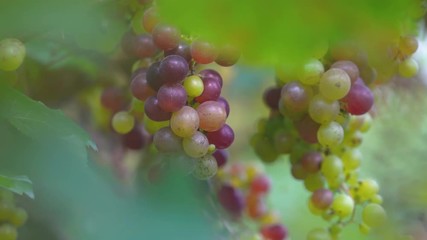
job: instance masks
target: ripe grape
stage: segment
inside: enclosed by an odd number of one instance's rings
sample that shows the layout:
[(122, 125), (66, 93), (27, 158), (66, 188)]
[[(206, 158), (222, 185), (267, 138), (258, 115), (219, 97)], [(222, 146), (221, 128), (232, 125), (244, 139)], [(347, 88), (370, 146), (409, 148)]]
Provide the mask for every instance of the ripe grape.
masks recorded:
[(316, 59), (312, 59), (306, 63), (300, 71), (299, 76), (299, 80), (303, 83), (309, 85), (313, 85), (317, 84), (320, 80), (321, 77), (324, 72), (324, 68), (322, 63), (318, 60)]
[(320, 124), (312, 120), (312, 119), (309, 115), (305, 115), (301, 120), (296, 122), (295, 125), (299, 135), (305, 142), (309, 143), (314, 144), (318, 142), (317, 133), (320, 127)]
[(336, 214), (338, 216), (341, 218), (345, 218), (350, 216), (353, 212), (354, 208), (354, 200), (349, 196), (345, 194), (340, 194), (336, 195), (331, 206), (331, 208)]
[(192, 58), (198, 63), (203, 64), (208, 64), (213, 62), (217, 58), (218, 54), (216, 47), (212, 44), (208, 42), (197, 40), (196, 40), (192, 42), (190, 49)]
[(325, 181), (323, 177), (319, 174), (309, 174), (304, 180), (304, 185), (307, 190), (311, 192), (313, 192), (324, 187)]
[(160, 108), (159, 102), (156, 96), (150, 96), (146, 101), (144, 107), (144, 111), (147, 116), (151, 119), (155, 121), (165, 121), (170, 119), (172, 114), (169, 112), (164, 111), (161, 107)]
[(134, 97), (142, 101), (144, 101), (149, 97), (154, 95), (155, 91), (150, 87), (146, 78), (146, 71), (145, 69), (141, 71), (139, 71), (134, 75), (132, 76), (131, 85), (130, 84), (132, 94)]
[(319, 83), (319, 91), (322, 96), (332, 101), (340, 99), (346, 96), (350, 89), (351, 81), (349, 75), (343, 70), (335, 68), (331, 68), (323, 74), (321, 79)]
[(187, 98), (187, 94), (184, 88), (181, 84), (164, 84), (159, 90), (157, 94), (158, 104), (160, 108), (166, 112), (175, 112), (179, 110), (186, 104)]
[(157, 24), (152, 31), (152, 34), (153, 40), (157, 47), (161, 49), (166, 51), (171, 50), (177, 47), (178, 46), (180, 41), (181, 35), (180, 31), (176, 28), (168, 25), (161, 24)]
[(229, 156), (228, 151), (227, 151), (223, 149), (217, 149), (212, 155), (214, 156), (217, 162), (217, 166), (220, 167), (224, 166), (228, 162), (228, 158)]
[(203, 91), (201, 95), (195, 98), (196, 101), (200, 103), (202, 103), (208, 101), (216, 101), (219, 97), (221, 93), (221, 88), (222, 88), (220, 84), (216, 79), (212, 78), (202, 78), (204, 87)]
[(279, 224), (275, 224), (273, 225), (269, 225), (262, 227), (261, 232), (261, 233), (265, 239), (274, 240), (285, 240), (288, 236), (288, 231), (283, 225)]
[(298, 164), (293, 164), (291, 167), (291, 173), (294, 178), (300, 180), (304, 180), (308, 175), (308, 174), (302, 166), (301, 164), (297, 163)]
[(324, 159), (321, 166), (321, 171), (324, 176), (329, 180), (333, 180), (337, 178), (341, 174), (343, 173), (343, 164), (340, 158), (334, 155), (329, 155), (324, 158)]
[(386, 220), (386, 213), (382, 206), (378, 204), (374, 203), (370, 203), (364, 207), (362, 213), (362, 220), (367, 226), (372, 227), (378, 227), (384, 224)]
[(228, 102), (225, 98), (221, 97), (220, 96), (217, 100), (218, 103), (222, 104), (222, 105), (224, 108), (226, 112), (226, 116), (228, 117), (230, 112), (230, 107)]
[(151, 57), (155, 55), (158, 51), (158, 49), (154, 43), (152, 38), (150, 35), (146, 34), (140, 34), (142, 35), (134, 36), (134, 37), (132, 42), (133, 46), (131, 46), (133, 55), (140, 58)]
[(184, 150), (186, 154), (192, 157), (197, 158), (201, 157), (207, 154), (209, 146), (209, 142), (207, 138), (202, 132), (197, 131), (190, 137), (184, 138), (182, 142), (182, 145)]
[(263, 98), (264, 102), (270, 109), (277, 110), (279, 107), (279, 102), (281, 95), (281, 88), (275, 87), (274, 87), (267, 89), (264, 93)]
[(179, 83), (183, 81), (187, 75), (187, 74), (189, 70), (189, 66), (186, 60), (180, 56), (176, 55), (169, 55), (164, 58), (160, 63), (158, 70), (159, 77), (163, 83)]
[(328, 100), (322, 96), (320, 95), (315, 95), (311, 100), (309, 106), (308, 112), (311, 118), (316, 122), (322, 124), (326, 124), (332, 121), (338, 116), (340, 108), (338, 101), (332, 101)]
[(201, 180), (205, 180), (210, 178), (214, 176), (217, 172), (218, 168), (215, 158), (211, 155), (208, 154), (196, 160), (196, 166), (194, 172), (193, 170), (193, 175), (197, 178)]
[(165, 57), (166, 56), (173, 55), (177, 55), (182, 57), (188, 62), (192, 61), (190, 60), (192, 59), (189, 45), (184, 42), (180, 42), (177, 47), (174, 47), (176, 48), (164, 52)]
[(412, 58), (408, 58), (399, 64), (398, 69), (400, 76), (407, 78), (411, 78), (415, 76), (418, 72), (419, 68), (418, 62)]
[(159, 74), (159, 70), (160, 62), (156, 62), (152, 64), (151, 64), (147, 71), (146, 76), (147, 81), (149, 85), (153, 90), (158, 91), (161, 86), (165, 83), (164, 80), (165, 79), (160, 78)]
[(122, 90), (118, 88), (114, 87), (110, 87), (105, 89), (104, 89), (101, 95), (100, 101), (101, 101), (102, 106), (108, 109), (113, 112), (117, 112), (123, 109), (126, 104), (125, 97)]
[(317, 138), (320, 144), (324, 146), (333, 147), (334, 147), (340, 144), (343, 140), (344, 135), (344, 131), (341, 125), (335, 122), (329, 122), (331, 123), (321, 125), (317, 133)]
[(271, 182), (268, 176), (264, 175), (259, 175), (252, 180), (250, 187), (251, 193), (256, 195), (260, 195), (267, 194), (271, 187)]
[(113, 116), (112, 121), (112, 126), (114, 130), (118, 133), (123, 134), (125, 134), (129, 132), (133, 129), (135, 124), (135, 120), (133, 116), (127, 112), (125, 111), (121, 111), (123, 112), (118, 112)]
[(314, 152), (309, 152), (303, 155), (300, 161), (302, 166), (305, 170), (306, 172), (311, 173), (317, 173), (320, 169), (323, 159), (322, 153), (313, 151)]
[(246, 204), (244, 195), (242, 191), (241, 190), (230, 185), (222, 185), (217, 194), (220, 203), (230, 214), (239, 216), (242, 214)]
[(219, 130), (210, 132), (207, 132), (206, 135), (210, 143), (215, 145), (217, 149), (222, 149), (227, 148), (233, 143), (234, 139), (234, 132), (232, 128), (228, 125), (224, 124)]
[(9, 38), (0, 41), (0, 70), (7, 71), (13, 71), (17, 69), (21, 65), (24, 60), (26, 53), (26, 49), (23, 43), (17, 39)]
[(2, 224), (0, 227), (0, 239), (3, 240), (16, 240), (18, 235), (17, 231), (15, 227), (9, 224)]
[(289, 82), (282, 88), (280, 101), (283, 105), (288, 111), (297, 113), (306, 111), (308, 107), (312, 93), (311, 89), (307, 88), (309, 87), (304, 87), (303, 85), (298, 82)]
[(214, 79), (218, 82), (221, 87), (223, 86), (223, 80), (220, 74), (216, 71), (212, 69), (205, 69), (201, 71), (200, 70), (199, 76), (203, 79)]
[(370, 89), (364, 85), (360, 84), (354, 84), (350, 89), (348, 93), (341, 101), (345, 103), (344, 107), (350, 114), (355, 115), (361, 115), (366, 113), (369, 112), (372, 107), (374, 103), (374, 96)]
[(330, 68), (335, 68), (340, 69), (346, 72), (350, 78), (350, 80), (352, 84), (356, 82), (356, 81), (359, 77), (359, 70), (356, 64), (355, 65), (352, 61), (344, 60), (340, 60), (342, 61), (338, 61), (333, 64), (332, 64)]
[(159, 17), (155, 8), (153, 7), (151, 7), (144, 12), (142, 23), (145, 30), (150, 33), (152, 32), (154, 28), (159, 22)]
[(199, 105), (200, 106), (196, 109), (199, 115), (200, 123), (199, 127), (203, 130), (210, 132), (216, 131), (220, 129), (225, 123), (226, 118), (226, 114), (225, 110), (221, 104), (215, 101), (206, 101)]
[(199, 76), (193, 75), (186, 77), (183, 83), (183, 85), (189, 97), (197, 97), (201, 95), (203, 93), (204, 89), (204, 84), (202, 80)]
[(173, 153), (180, 152), (182, 149), (182, 139), (178, 136), (174, 134), (170, 127), (163, 127), (154, 134), (153, 139), (153, 143), (159, 152), (166, 153)]
[(240, 51), (236, 48), (233, 46), (229, 45), (225, 45), (219, 49), (219, 53), (215, 61), (218, 65), (226, 67), (236, 64), (240, 57)]
[(135, 127), (128, 133), (123, 135), (122, 138), (122, 142), (124, 146), (130, 149), (137, 150), (142, 149), (147, 143), (147, 139), (144, 133), (142, 128), (136, 127)]
[(332, 204), (333, 200), (333, 192), (327, 189), (316, 189), (311, 196), (311, 201), (316, 208), (323, 210), (327, 209)]
[(190, 137), (194, 135), (199, 127), (199, 119), (198, 112), (194, 109), (193, 108), (188, 106), (184, 106), (178, 111), (173, 113), (170, 122), (170, 126), (173, 132), (177, 135), (181, 137)]
[(332, 239), (327, 230), (318, 228), (310, 231), (307, 236), (307, 240), (332, 240)]

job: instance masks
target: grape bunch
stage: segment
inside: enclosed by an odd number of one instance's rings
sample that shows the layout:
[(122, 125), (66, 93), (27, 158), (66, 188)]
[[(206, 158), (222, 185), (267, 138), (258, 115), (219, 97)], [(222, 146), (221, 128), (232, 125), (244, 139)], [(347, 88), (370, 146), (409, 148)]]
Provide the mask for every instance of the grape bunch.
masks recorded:
[(222, 76), (216, 71), (212, 69), (199, 70), (201, 65), (215, 62), (222, 66), (232, 66), (238, 61), (240, 53), (235, 49), (228, 45), (218, 48), (211, 43), (182, 34), (178, 28), (160, 21), (156, 12), (155, 6), (140, 9), (143, 13), (134, 13), (142, 16), (139, 23), (146, 32), (141, 33), (131, 32), (124, 35), (122, 41), (122, 49), (128, 55), (138, 59), (133, 65), (133, 71), (129, 85), (132, 98), (131, 110), (126, 110), (125, 94), (121, 90), (115, 87), (105, 89), (101, 97), (102, 104), (114, 114), (111, 119), (111, 125), (114, 131), (124, 136), (124, 144), (132, 149), (143, 149), (152, 144), (160, 154), (174, 154), (178, 156), (183, 155), (193, 160), (196, 166), (193, 175), (199, 179), (207, 179), (215, 175), (217, 169), (225, 163), (225, 150), (234, 142), (234, 131), (226, 122), (230, 109), (227, 100), (220, 95), (223, 85)]
[(5, 71), (14, 71), (20, 67), (24, 60), (26, 53), (26, 49), (23, 43), (17, 39), (11, 38), (7, 38), (0, 41), (0, 70)]
[(288, 238), (288, 231), (286, 227), (280, 223), (280, 219), (279, 215), (268, 207), (267, 198), (271, 188), (271, 182), (268, 176), (259, 167), (254, 164), (246, 164), (238, 162), (233, 162), (219, 170), (215, 182), (217, 196), (218, 200), (222, 207), (233, 220), (242, 220), (242, 218), (249, 218), (259, 229), (258, 233), (253, 235), (253, 239), (283, 240)]
[(7, 190), (0, 190), (0, 218), (1, 222), (0, 227), (0, 240), (16, 240), (18, 237), (17, 229), (26, 223), (28, 217), (27, 212), (23, 209), (15, 206), (14, 194)]

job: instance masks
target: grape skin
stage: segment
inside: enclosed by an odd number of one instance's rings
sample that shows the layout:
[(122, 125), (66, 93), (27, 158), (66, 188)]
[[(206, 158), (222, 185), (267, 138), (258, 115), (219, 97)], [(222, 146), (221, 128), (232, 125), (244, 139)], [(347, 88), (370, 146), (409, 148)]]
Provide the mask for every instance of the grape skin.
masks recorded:
[(209, 146), (209, 142), (206, 136), (202, 133), (198, 131), (191, 136), (192, 137), (185, 138), (183, 139), (182, 144), (184, 150), (186, 154), (194, 158), (198, 158), (203, 156), (207, 154)]
[(319, 91), (321, 95), (330, 100), (334, 101), (342, 98), (346, 96), (350, 89), (351, 83), (350, 78), (347, 73), (343, 70), (335, 68), (331, 68), (323, 74), (320, 80), (319, 85)]
[(206, 180), (212, 177), (217, 173), (218, 167), (215, 158), (211, 155), (206, 155), (196, 160), (196, 166), (194, 171), (193, 172), (193, 176), (194, 176), (198, 179), (202, 180)]
[(199, 128), (199, 117), (197, 111), (193, 109), (194, 108), (188, 106), (184, 106), (178, 111), (173, 113), (171, 118), (170, 123), (171, 128), (175, 134), (179, 136), (184, 138), (186, 137), (190, 137), (196, 133), (198, 128)]
[(17, 39), (12, 38), (8, 38), (0, 41), (0, 70), (7, 71), (13, 71), (20, 67), (20, 66), (23, 62), (26, 54), (26, 50), (25, 46), (22, 42)]

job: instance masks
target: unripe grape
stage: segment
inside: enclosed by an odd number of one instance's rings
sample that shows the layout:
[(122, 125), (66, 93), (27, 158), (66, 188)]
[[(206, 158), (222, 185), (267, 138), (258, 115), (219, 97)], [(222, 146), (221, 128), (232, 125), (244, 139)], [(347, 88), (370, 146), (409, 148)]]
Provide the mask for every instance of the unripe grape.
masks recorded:
[(169, 120), (167, 121), (157, 121), (151, 120), (148, 116), (144, 115), (143, 121), (144, 123), (144, 127), (147, 132), (151, 134), (153, 134), (157, 132), (161, 128), (169, 126), (170, 122)]
[(133, 116), (127, 112), (123, 111), (115, 114), (112, 119), (112, 126), (113, 128), (116, 132), (121, 134), (125, 134), (129, 132), (133, 129), (135, 124), (135, 120)]
[(322, 96), (320, 95), (315, 95), (311, 100), (309, 105), (308, 112), (311, 118), (316, 122), (321, 124), (325, 124), (330, 122), (334, 120), (338, 115), (340, 111), (340, 107), (338, 101), (332, 101), (328, 100)]
[(318, 60), (316, 59), (312, 59), (306, 63), (300, 71), (299, 76), (299, 80), (303, 83), (309, 85), (313, 85), (317, 84), (320, 80), (321, 77), (324, 72), (324, 67), (322, 63)]
[(309, 174), (304, 180), (304, 185), (307, 190), (311, 192), (313, 192), (324, 187), (325, 181), (323, 177), (319, 174)]
[(338, 145), (343, 141), (344, 135), (344, 131), (341, 125), (335, 122), (329, 122), (331, 123), (321, 125), (317, 133), (317, 137), (318, 139), (320, 144), (324, 146), (334, 147)]
[(13, 71), (17, 69), (22, 63), (24, 59), (26, 54), (26, 50), (24, 44), (20, 41), (18, 39), (8, 38), (0, 41), (0, 70), (7, 71)]
[(346, 149), (342, 156), (341, 157), (343, 161), (344, 167), (347, 170), (354, 170), (358, 168), (360, 166), (362, 158), (362, 154), (360, 150), (358, 149)]
[(418, 62), (412, 58), (409, 58), (400, 63), (398, 69), (400, 76), (407, 78), (411, 78), (415, 76), (418, 72), (419, 68)]
[(186, 137), (190, 137), (195, 134), (199, 126), (199, 116), (196, 110), (191, 107), (187, 106), (183, 106), (179, 111), (173, 113), (170, 121), (170, 125), (172, 130), (176, 135), (184, 138)]
[(15, 227), (9, 224), (2, 224), (0, 227), (0, 239), (3, 240), (16, 240), (18, 235), (17, 231)]
[(211, 155), (206, 155), (196, 160), (196, 166), (194, 171), (193, 172), (193, 176), (201, 180), (205, 180), (210, 178), (214, 176), (217, 172), (218, 168), (215, 158)]
[(218, 51), (214, 45), (208, 42), (197, 40), (191, 44), (191, 54), (194, 60), (198, 63), (203, 64), (207, 64), (212, 63), (216, 59), (218, 55)]
[(303, 165), (296, 163), (298, 164), (293, 164), (291, 168), (291, 173), (294, 178), (298, 180), (304, 180), (308, 175), (308, 174), (302, 166)]
[(348, 217), (353, 213), (354, 209), (354, 200), (349, 196), (345, 194), (337, 194), (331, 206), (331, 208), (340, 218), (344, 218)]
[(360, 233), (365, 234), (363, 235), (367, 235), (369, 234), (371, 229), (370, 228), (369, 226), (364, 223), (360, 223), (362, 224), (359, 224), (359, 229)]
[(340, 158), (334, 155), (327, 155), (323, 160), (321, 167), (321, 172), (329, 181), (329, 179), (332, 180), (338, 177), (343, 171), (343, 164)]
[(359, 181), (357, 191), (359, 197), (363, 200), (367, 200), (373, 197), (377, 194), (379, 190), (379, 187), (378, 182), (372, 179), (366, 179), (364, 180)]
[(14, 225), (15, 227), (19, 227), (23, 225), (27, 220), (28, 219), (28, 215), (26, 211), (24, 209), (20, 208), (16, 208), (13, 213), (11, 218), (10, 219), (10, 223)]
[(411, 55), (416, 52), (416, 51), (418, 48), (418, 42), (416, 38), (411, 36), (407, 36), (405, 37), (401, 37), (399, 43), (399, 49), (401, 53), (405, 56), (407, 56)]
[(362, 213), (362, 219), (364, 223), (370, 227), (374, 227), (372, 228), (378, 227), (384, 224), (386, 220), (386, 213), (382, 206), (378, 204), (374, 203), (370, 203), (364, 207)]
[(241, 54), (239, 50), (235, 47), (230, 45), (224, 45), (226, 46), (222, 46), (219, 50), (219, 53), (216, 59), (215, 60), (216, 63), (221, 66), (228, 67), (233, 65), (236, 64), (239, 59)]
[(332, 100), (332, 101), (340, 99), (346, 96), (350, 89), (351, 83), (350, 78), (347, 73), (343, 70), (335, 68), (331, 68), (323, 74), (320, 80), (319, 85), (319, 90), (322, 95), (326, 98)]
[(166, 153), (171, 153), (180, 152), (182, 148), (182, 139), (173, 133), (173, 132), (170, 127), (164, 127), (155, 133), (153, 137), (153, 142), (154, 146), (158, 149), (159, 152)]
[(196, 131), (191, 137), (185, 138), (183, 140), (182, 145), (184, 150), (186, 154), (192, 157), (197, 158), (201, 157), (207, 154), (209, 146), (209, 143), (207, 138), (202, 132)]
[(323, 210), (316, 207), (312, 201), (310, 199), (308, 202), (308, 208), (310, 212), (314, 215), (319, 216), (323, 213)]
[(382, 204), (383, 203), (383, 199), (381, 195), (377, 194), (368, 200), (370, 201), (370, 202), (378, 204)]
[(289, 82), (282, 88), (281, 93), (280, 103), (278, 104), (283, 104), (284, 108), (291, 113), (300, 113), (306, 111), (309, 105), (310, 99), (312, 96), (312, 90), (308, 87), (304, 86), (298, 82)]
[(202, 80), (199, 76), (195, 75), (191, 75), (184, 80), (183, 85), (188, 95), (189, 96), (194, 98), (199, 96), (203, 93), (204, 87), (203, 81)]
[(356, 64), (355, 65), (352, 61), (342, 60), (340, 61), (338, 61), (333, 64), (332, 64), (330, 68), (335, 68), (340, 69), (346, 72), (350, 78), (352, 84), (356, 82), (356, 81), (359, 77), (359, 70)]
[(315, 191), (314, 191), (310, 199), (313, 205), (314, 206), (318, 209), (324, 210), (326, 209), (332, 204), (333, 200), (333, 192), (327, 189), (319, 189)]

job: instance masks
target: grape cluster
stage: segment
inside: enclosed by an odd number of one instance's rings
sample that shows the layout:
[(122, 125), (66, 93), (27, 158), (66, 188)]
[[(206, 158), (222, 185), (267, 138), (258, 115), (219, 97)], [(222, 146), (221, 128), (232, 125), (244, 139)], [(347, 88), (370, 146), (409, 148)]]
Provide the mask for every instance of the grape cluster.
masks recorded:
[(262, 236), (262, 239), (279, 240), (287, 239), (288, 235), (288, 231), (286, 227), (280, 223), (280, 219), (278, 214), (268, 208), (267, 201), (267, 196), (271, 188), (271, 182), (268, 176), (255, 165), (251, 164), (246, 164), (234, 162), (219, 170), (216, 179), (217, 193), (217, 197), (220, 204), (233, 219), (239, 219), (246, 217), (252, 220), (259, 228), (259, 233), (254, 235)]
[(12, 38), (8, 38), (0, 41), (0, 70), (5, 71), (14, 71), (18, 68), (20, 67), (24, 60), (26, 53), (26, 49), (23, 43), (17, 39)]
[(220, 74), (212, 69), (197, 70), (200, 64), (207, 64), (215, 62), (222, 66), (232, 66), (238, 61), (240, 53), (234, 48), (228, 45), (218, 48), (209, 42), (188, 37), (177, 28), (160, 21), (154, 5), (143, 10), (142, 18), (140, 23), (146, 32), (139, 34), (133, 32), (124, 34), (122, 41), (122, 48), (125, 53), (138, 59), (134, 65), (130, 85), (130, 91), (133, 99), (130, 111), (125, 110), (126, 103), (124, 95), (120, 89), (112, 88), (105, 89), (101, 97), (102, 104), (113, 112), (111, 125), (115, 132), (123, 135), (125, 145), (133, 149), (143, 149), (151, 143), (160, 154), (169, 154), (184, 155), (194, 160), (196, 167), (192, 174), (198, 179), (207, 179), (215, 175), (217, 169), (226, 162), (226, 150), (234, 141), (234, 131), (226, 122), (230, 109), (227, 100), (221, 96), (223, 80)]
[(0, 190), (0, 238), (2, 240), (16, 240), (18, 236), (17, 228), (21, 227), (27, 220), (28, 216), (26, 211), (23, 209), (15, 206), (15, 202), (13, 193), (9, 191), (5, 190)]

